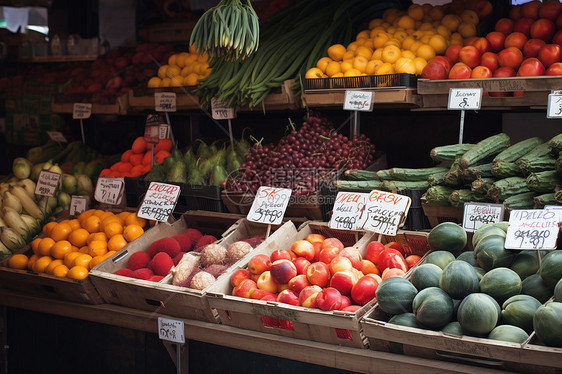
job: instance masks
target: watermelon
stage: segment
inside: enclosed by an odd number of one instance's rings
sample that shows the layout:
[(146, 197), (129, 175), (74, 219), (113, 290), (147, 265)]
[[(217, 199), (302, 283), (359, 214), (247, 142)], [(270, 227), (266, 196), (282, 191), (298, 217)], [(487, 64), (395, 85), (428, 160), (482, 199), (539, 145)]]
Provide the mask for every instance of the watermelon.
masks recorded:
[(511, 297), (504, 302), (502, 306), (501, 317), (502, 315), (502, 321), (507, 324), (519, 327), (529, 333), (533, 332), (533, 317), (538, 307), (542, 305), (537, 299), (529, 295), (520, 294)]
[(510, 325), (499, 325), (492, 330), (488, 335), (487, 339), (518, 343), (522, 343), (526, 341), (530, 336), (522, 329), (516, 326)]
[(509, 268), (514, 271), (519, 275), (522, 280), (538, 271), (539, 267), (538, 259), (535, 251), (520, 251), (515, 257), (513, 262)]
[(554, 301), (561, 302), (562, 302), (562, 279), (560, 280), (559, 280), (554, 289)]
[(458, 224), (451, 222), (442, 222), (433, 228), (428, 235), (428, 243), (431, 249), (435, 251), (448, 251), (454, 254), (458, 253), (464, 249), (467, 243), (467, 235), (465, 230)]
[(499, 267), (489, 271), (484, 275), (480, 281), (480, 291), (493, 297), (500, 304), (512, 296), (519, 294), (522, 288), (522, 282), (518, 274), (506, 267)]
[(428, 287), (438, 287), (441, 274), (443, 270), (438, 266), (434, 264), (430, 263), (425, 263), (417, 265), (413, 268), (410, 277), (410, 282), (420, 291)]
[(478, 243), (474, 250), (477, 264), (486, 271), (499, 267), (509, 267), (512, 263), (515, 256), (515, 252), (504, 248), (505, 238), (497, 235), (492, 235), (484, 238), (480, 241)]
[(562, 251), (554, 250), (545, 255), (542, 260), (539, 268), (538, 273), (541, 277), (547, 286), (554, 287), (557, 283), (562, 277)]
[(533, 321), (534, 330), (539, 339), (548, 346), (562, 347), (562, 303), (553, 301), (549, 301), (537, 309), (534, 316)]
[[(499, 235), (503, 235), (504, 237), (507, 232), (508, 222), (502, 221), (503, 222), (485, 224), (480, 227), (473, 233), (472, 240), (473, 247), (476, 247), (479, 241), (489, 233)], [(496, 229), (504, 230), (504, 233), (502, 233)]]
[(438, 266), (442, 269), (444, 269), (447, 264), (455, 260), (455, 256), (450, 252), (446, 251), (433, 251), (428, 254), (427, 254), (423, 263), (430, 263), (434, 264)]
[(400, 277), (392, 277), (386, 279), (379, 284), (375, 293), (379, 307), (385, 312), (391, 314), (400, 314), (408, 312), (412, 312), (412, 302), (418, 291), (407, 279)]
[(439, 283), (439, 287), (445, 291), (449, 296), (455, 299), (462, 299), (471, 293), (478, 292), (480, 291), (478, 276), (473, 266), (466, 262), (461, 260), (454, 260), (445, 267), (442, 272)]
[(476, 259), (474, 255), (474, 251), (467, 251), (463, 252), (457, 256), (456, 260), (464, 261), (472, 265), (473, 266), (478, 266), (476, 262)]
[(496, 326), (499, 320), (500, 312), (500, 308), (497, 302), (490, 296), (484, 293), (472, 293), (463, 299), (459, 306), (457, 314), (457, 318), (463, 330), (468, 334), (476, 336), (487, 336)]
[(482, 277), (483, 277), (486, 272), (485, 270), (477, 266), (475, 266), (474, 269), (477, 274), (479, 281), (480, 281)]
[(554, 292), (552, 287), (547, 286), (544, 282), (539, 273), (531, 275), (522, 281), (522, 286), (521, 293), (532, 296), (538, 300), (539, 302), (544, 303), (552, 297)]
[(420, 291), (414, 298), (412, 304), (413, 312), (418, 322), (427, 328), (436, 330), (440, 329), (450, 322), (452, 318), (454, 308), (453, 301), (447, 293), (438, 287), (429, 287)]
[(404, 326), (418, 328), (424, 328), (424, 327), (420, 325), (415, 316), (414, 313), (408, 312), (409, 313), (404, 313), (395, 315), (391, 317), (388, 323)]
[(444, 333), (460, 336), (464, 335), (464, 333), (460, 324), (458, 321), (452, 321), (443, 327), (441, 330)]

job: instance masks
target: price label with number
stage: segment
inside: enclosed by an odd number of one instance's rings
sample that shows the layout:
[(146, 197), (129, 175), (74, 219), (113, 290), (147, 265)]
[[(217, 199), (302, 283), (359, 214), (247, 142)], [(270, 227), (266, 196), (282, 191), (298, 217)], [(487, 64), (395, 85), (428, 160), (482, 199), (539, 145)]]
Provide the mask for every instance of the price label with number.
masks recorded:
[(90, 103), (74, 103), (73, 106), (73, 119), (86, 119), (90, 118), (92, 109), (92, 104)]
[(44, 196), (48, 196), (52, 197), (56, 195), (60, 184), (61, 174), (45, 170), (42, 170), (39, 175), (38, 180), (36, 185), (35, 194)]
[(332, 216), (330, 220), (329, 227), (335, 229), (354, 230), (362, 226), (361, 220), (363, 213), (369, 194), (365, 193), (339, 191), (337, 195), (334, 203)]
[(144, 139), (147, 143), (156, 144), (160, 141), (160, 134), (161, 130), (160, 129), (162, 125), (166, 125), (166, 122), (162, 118), (160, 114), (148, 114), (145, 125)]
[(137, 216), (143, 218), (162, 222), (167, 221), (169, 217), (173, 212), (177, 202), (180, 192), (180, 186), (157, 182), (151, 182), (144, 197), (143, 201), (138, 211)]
[(247, 216), (248, 221), (276, 225), (281, 224), (284, 214), (289, 202), (291, 194), (291, 189), (267, 187), (262, 185), (258, 190)]
[(73, 195), (71, 197), (70, 210), (69, 208), (71, 217), (72, 216), (77, 215), (87, 210), (87, 199), (85, 196)]
[(217, 120), (232, 119), (236, 117), (235, 108), (230, 107), (225, 103), (218, 100), (212, 97), (211, 102), (211, 110), (212, 118)]
[(372, 104), (374, 92), (370, 91), (354, 91), (346, 90), (345, 95), (343, 109), (353, 111), (365, 111), (369, 112), (373, 110)]
[(165, 139), (170, 138), (170, 125), (168, 124), (161, 124), (159, 128), (159, 139)]
[(64, 136), (60, 131), (47, 131), (47, 136), (48, 134), (49, 138), (55, 142), (62, 143), (67, 143), (67, 139)]
[(470, 202), (464, 204), (463, 227), (467, 232), (474, 232), (480, 227), (486, 224), (499, 222), (503, 220), (504, 208), (504, 204), (491, 204)]
[(554, 91), (548, 95), (547, 118), (551, 119), (562, 118), (562, 91)]
[(365, 221), (362, 227), (363, 229), (385, 235), (396, 235), (399, 227), (405, 219), (409, 208), (411, 204), (411, 197), (384, 191), (373, 190), (369, 194), (365, 208)]
[(184, 322), (181, 320), (177, 320), (168, 318), (158, 317), (158, 333), (160, 339), (176, 343), (185, 343), (185, 337)]
[(157, 92), (154, 94), (155, 100), (155, 110), (159, 112), (176, 112), (176, 92)]
[(451, 110), (479, 110), (481, 106), (482, 92), (483, 92), (482, 88), (451, 88), (449, 92), (448, 109)]
[(102, 203), (113, 205), (117, 205), (121, 203), (123, 195), (124, 189), (124, 178), (119, 178), (102, 177), (98, 178), (95, 190), (94, 195), (95, 200)]
[(534, 209), (532, 210), (515, 210), (510, 213), (509, 225), (505, 242), (505, 248), (521, 250), (546, 250), (555, 249), (559, 231), (560, 217), (560, 211), (551, 209), (547, 210)]

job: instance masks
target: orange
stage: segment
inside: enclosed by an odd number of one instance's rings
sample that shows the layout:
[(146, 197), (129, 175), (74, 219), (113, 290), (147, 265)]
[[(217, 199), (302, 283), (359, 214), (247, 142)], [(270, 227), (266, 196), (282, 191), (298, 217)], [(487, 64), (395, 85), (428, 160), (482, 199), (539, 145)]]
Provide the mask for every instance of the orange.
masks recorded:
[(324, 72), (326, 71), (326, 68), (329, 62), (333, 60), (329, 57), (323, 57), (319, 59), (316, 65), (317, 69), (318, 68)]
[(307, 72), (305, 74), (305, 78), (310, 79), (318, 78), (322, 78), (323, 72), (319, 68), (315, 67), (308, 69)]
[(109, 251), (104, 255), (103, 256), (104, 259), (111, 257), (112, 255), (116, 253), (116, 251), (112, 250)]
[(431, 46), (427, 44), (422, 44), (415, 52), (417, 56), (417, 57), (421, 57), (427, 61), (431, 60), (436, 55), (435, 51)]
[(81, 247), (85, 245), (90, 234), (86, 229), (80, 228), (71, 232), (68, 238), (68, 241), (73, 245), (77, 247)]
[(335, 44), (329, 47), (327, 52), (329, 57), (334, 61), (342, 61), (344, 53), (347, 51), (346, 47), (341, 44)]
[(10, 268), (24, 270), (22, 269), (27, 269), (28, 262), (29, 260), (27, 256), (23, 254), (13, 254), (8, 261), (8, 265)]
[(355, 56), (355, 51), (350, 51), (352, 50), (348, 51), (343, 55), (343, 61), (341, 62), (348, 60), (352, 60)]
[(367, 65), (369, 60), (365, 57), (361, 55), (359, 55), (355, 57), (353, 61), (353, 68), (357, 70), (361, 73), (365, 73)]
[(382, 46), (381, 48), (377, 48), (373, 53), (373, 54), (370, 59), (373, 60), (382, 60), (382, 53), (384, 48)]
[(475, 24), (467, 22), (462, 22), (458, 27), (457, 31), (464, 37), (462, 38), (468, 38), (476, 36), (477, 31), (476, 28)]
[(345, 60), (341, 62), (341, 69), (342, 73), (344, 73), (348, 70), (353, 69), (353, 60)]
[(428, 15), (435, 21), (439, 21), (444, 17), (444, 13), (442, 7), (440, 6), (435, 6), (428, 11)]
[(198, 74), (191, 72), (193, 73), (189, 73), (184, 77), (183, 81), (183, 85), (188, 86), (195, 86), (198, 84), (199, 76)]
[(50, 255), (52, 246), (56, 243), (55, 242), (52, 238), (48, 237), (44, 237), (46, 238), (42, 238), (38, 245), (37, 254), (41, 256), (45, 256)]
[(479, 19), (478, 15), (474, 10), (466, 9), (465, 10), (464, 9), (460, 15), (460, 16), (463, 22), (473, 23), (474, 25), (478, 25), (479, 21)]
[(66, 275), (69, 279), (74, 279), (78, 280), (86, 278), (88, 275), (88, 270), (87, 266), (77, 266), (79, 265), (71, 267)]
[(89, 254), (90, 250), (88, 245), (87, 245), (85, 246), (84, 246), (80, 248), (79, 248), (78, 252), (82, 253)]
[(107, 252), (108, 248), (108, 243), (105, 241), (97, 240), (93, 240), (88, 246), (89, 250), (88, 254), (93, 257), (103, 255)]
[(109, 211), (102, 213), (99, 217), (101, 221), (105, 221), (104, 220), (110, 217), (114, 217), (116, 215), (112, 212)]
[(448, 28), (450, 32), (452, 32), (456, 31), (462, 20), (458, 15), (454, 14), (446, 14), (441, 20), (441, 24)]
[(373, 52), (374, 51), (370, 48), (363, 46), (361, 46), (357, 48), (355, 52), (355, 56), (362, 56), (368, 59), (370, 58)]
[(77, 218), (79, 222), (83, 225), (83, 222), (90, 216), (95, 212), (95, 209), (90, 209), (80, 213), (80, 214)]
[(73, 268), (75, 266), (80, 266), (87, 267), (92, 257), (91, 255), (82, 253), (73, 260), (72, 264)]
[(52, 274), (58, 277), (66, 277), (67, 273), (68, 273), (69, 269), (66, 265), (58, 265), (53, 269)]
[(78, 252), (70, 252), (66, 254), (63, 260), (64, 265), (65, 265), (69, 268), (72, 266), (74, 259), (80, 255), (82, 253)]
[(51, 256), (57, 259), (62, 259), (67, 253), (72, 252), (72, 248), (71, 250), (72, 245), (69, 241), (65, 240), (63, 240), (55, 243), (51, 248)]
[(32, 267), (34, 263), (35, 263), (37, 259), (41, 257), (41, 256), (37, 254), (33, 254), (29, 259), (27, 264), (27, 268), (28, 270), (32, 270)]
[(380, 66), (376, 72), (376, 75), (383, 75), (390, 74), (394, 74), (395, 72), (393, 65), (393, 64), (386, 62)]
[(90, 270), (98, 264), (102, 262), (105, 258), (105, 255), (99, 255), (101, 256), (96, 256), (92, 258), (88, 265), (88, 270)]
[(381, 18), (375, 18), (370, 21), (368, 26), (371, 30), (376, 27), (381, 25), (383, 23), (383, 19)]
[(400, 73), (416, 74), (416, 68), (414, 63), (412, 59), (402, 57), (396, 61), (395, 66), (396, 73), (402, 74)]
[(92, 215), (86, 219), (83, 225), (83, 228), (87, 230), (87, 231), (91, 233), (95, 233), (100, 231), (100, 227), (101, 221), (99, 217), (95, 215)]
[(420, 76), (423, 69), (427, 64), (427, 61), (424, 59), (420, 57), (417, 57), (413, 59), (413, 62), (416, 69), (416, 74)]
[(161, 80), (160, 78), (155, 76), (155, 77), (150, 78), (147, 84), (147, 87), (152, 88), (160, 87), (159, 86), (161, 82)]
[(393, 45), (385, 46), (382, 52), (382, 60), (383, 62), (392, 63), (396, 62), (401, 56), (401, 51), (398, 47)]
[(126, 226), (124, 230), (123, 235), (127, 242), (131, 242), (142, 235), (144, 232), (143, 228), (140, 226), (135, 224), (131, 224)]
[(357, 40), (362, 39), (368, 39), (369, 37), (369, 30), (363, 30), (357, 34), (356, 38)]
[(407, 12), (410, 17), (415, 20), (422, 20), (424, 16), (424, 10), (421, 5), (417, 4), (413, 4), (408, 7), (408, 8)]
[(53, 259), (49, 256), (42, 256), (35, 261), (32, 266), (32, 271), (39, 273), (40, 273), (44, 272), (46, 268)]
[(72, 232), (72, 228), (70, 224), (64, 222), (60, 222), (52, 228), (52, 229), (49, 236), (54, 240), (57, 241), (66, 240), (71, 232)]
[(43, 232), (47, 235), (50, 235), (50, 233), (53, 227), (57, 225), (57, 222), (52, 221), (47, 223), (42, 227)]
[(72, 230), (76, 230), (82, 227), (78, 219), (71, 219), (73, 220), (69, 220), (69, 222), (68, 222), (72, 229)]
[(381, 60), (370, 60), (367, 65), (367, 67), (365, 73), (369, 75), (374, 75), (379, 67), (383, 64), (383, 61)]
[(441, 34), (438, 34), (431, 36), (428, 43), (435, 51), (436, 55), (443, 55), (445, 52), (448, 46), (448, 44), (444, 36), (440, 35)]
[(98, 233), (93, 233), (89, 235), (87, 242), (87, 244), (91, 243), (91, 241), (96, 240), (100, 240), (107, 241), (108, 239), (105, 233), (103, 232), (96, 232)]
[(389, 40), (389, 36), (386, 33), (380, 32), (376, 35), (374, 36), (373, 41), (373, 46), (376, 48), (374, 49), (383, 47), (385, 43)]
[(32, 250), (34, 253), (38, 253), (38, 248), (40, 241), (41, 243), (42, 238), (38, 238), (40, 237), (36, 238), (30, 243), (31, 245)]
[(360, 76), (362, 73), (358, 70), (354, 68), (348, 69), (350, 70), (345, 71), (344, 76), (345, 77)]
[(436, 29), (436, 32), (441, 35), (447, 39), (449, 39), (451, 36), (451, 32), (446, 26), (442, 25), (438, 25)]
[(415, 20), (411, 17), (407, 15), (405, 15), (399, 18), (397, 25), (400, 27), (404, 29), (413, 29), (415, 26)]
[(143, 218), (137, 216), (136, 213), (131, 213), (125, 220), (125, 225), (130, 225), (135, 224), (141, 227), (145, 227), (146, 225), (146, 220)]
[(405, 51), (402, 51), (401, 57), (408, 58), (413, 60), (417, 56), (412, 51), (408, 50), (403, 50)]
[(100, 223), (100, 232), (104, 232), (105, 230), (106, 225), (107, 225), (113, 222), (118, 222), (116, 223), (121, 224), (121, 220), (116, 216), (108, 216), (110, 217), (103, 218)]
[(341, 73), (341, 64), (340, 62), (332, 61), (327, 65), (326, 70), (326, 74), (330, 77), (332, 77), (336, 74)]
[(53, 271), (57, 266), (62, 265), (63, 265), (63, 260), (59, 259), (58, 259), (51, 261), (49, 264), (45, 269), (45, 273), (49, 274), (53, 274)]
[(123, 235), (119, 234), (112, 236), (107, 243), (107, 248), (111, 251), (117, 251), (121, 249), (127, 245), (128, 244)]

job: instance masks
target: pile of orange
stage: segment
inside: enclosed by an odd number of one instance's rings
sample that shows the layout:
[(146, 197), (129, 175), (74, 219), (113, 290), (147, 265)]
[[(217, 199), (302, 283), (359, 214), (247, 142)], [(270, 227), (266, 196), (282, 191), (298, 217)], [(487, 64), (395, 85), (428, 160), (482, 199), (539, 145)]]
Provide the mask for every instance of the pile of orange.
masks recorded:
[(161, 65), (156, 76), (150, 78), (147, 84), (148, 88), (165, 87), (197, 86), (199, 80), (208, 76), (211, 71), (208, 61), (208, 53), (201, 54), (196, 50), (194, 45), (191, 45), (188, 52), (182, 52), (171, 55), (168, 60), (168, 64)]
[[(117, 162), (108, 169), (103, 169), (100, 173), (99, 177), (137, 177), (150, 171), (152, 164), (152, 144), (146, 142), (142, 136), (136, 138), (131, 148), (123, 153), (119, 162)], [(172, 141), (168, 138), (162, 139), (154, 146), (154, 163), (161, 164), (166, 157), (170, 156), (173, 145)]]
[(135, 212), (125, 212), (117, 213), (96, 209), (91, 209), (81, 213), (76, 219), (69, 219), (58, 222), (49, 222), (43, 226), (43, 235), (35, 239), (30, 243), (33, 254), (29, 257), (24, 254), (16, 254), (11, 257), (8, 262), (9, 267), (17, 269), (27, 269), (39, 273), (44, 273), (74, 279), (84, 279), (92, 268), (143, 234), (148, 221), (138, 217)]

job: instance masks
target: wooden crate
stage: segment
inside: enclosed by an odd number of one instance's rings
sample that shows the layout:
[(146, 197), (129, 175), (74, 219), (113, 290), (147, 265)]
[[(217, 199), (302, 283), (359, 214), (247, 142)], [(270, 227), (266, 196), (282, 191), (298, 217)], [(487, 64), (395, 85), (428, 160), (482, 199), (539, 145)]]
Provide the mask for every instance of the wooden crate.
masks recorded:
[(284, 81), (280, 87), (274, 89), (268, 94), (264, 100), (255, 107), (251, 108), (247, 106), (238, 108), (239, 111), (259, 111), (295, 110), (300, 108), (300, 97), (296, 97), (292, 88), (296, 80), (292, 79)]
[(172, 92), (176, 93), (176, 110), (180, 111), (193, 110), (201, 110), (198, 97), (192, 94), (192, 92), (195, 87), (187, 87), (150, 88), (146, 87), (146, 82), (143, 86), (137, 87), (129, 91), (128, 98), (128, 104), (131, 111), (139, 112), (146, 111), (155, 111), (155, 101), (154, 94), (158, 92)]
[(186, 45), (188, 44), (193, 28), (195, 27), (196, 21), (190, 20), (183, 20), (179, 21), (170, 21), (158, 24), (148, 26), (148, 41), (155, 43), (180, 43)]
[[(366, 90), (373, 90), (373, 105), (378, 108), (416, 108), (420, 106), (420, 101), (415, 88), (375, 88)], [(334, 107), (334, 105), (343, 105), (345, 97), (345, 90), (332, 90), (313, 90), (305, 92), (304, 99), (309, 107)]]
[[(117, 98), (116, 102), (112, 104), (104, 104), (92, 103), (92, 107), (91, 114), (116, 114), (123, 115), (127, 114), (128, 106), (128, 94), (125, 94)], [(51, 109), (53, 113), (73, 113), (74, 103), (61, 103), (53, 100), (51, 104)]]
[[(375, 301), (371, 301), (354, 313), (339, 311), (325, 311), (315, 308), (309, 308), (268, 301), (248, 299), (232, 296), (232, 288), (229, 279), (223, 278), (209, 288), (207, 295), (210, 306), (217, 311), (223, 324), (245, 329), (296, 338), (351, 347), (365, 348), (367, 343), (360, 326), (359, 320), (373, 305)], [(257, 249), (252, 255), (262, 253), (269, 256), (273, 251), (283, 248), (288, 249), (294, 241), (302, 239), (312, 233), (318, 233), (328, 237), (335, 237), (341, 240), (345, 246), (354, 246), (359, 248), (360, 252), (364, 255), (367, 244), (374, 238), (373, 234), (361, 231), (332, 230), (326, 222), (311, 221), (303, 223), (297, 232), (295, 227), (285, 226), (276, 233), (277, 237), (266, 245)], [(427, 233), (412, 233), (409, 251), (423, 252), (429, 249), (426, 241), (423, 246), (416, 242), (421, 237), (426, 237)], [(396, 237), (383, 236), (380, 240), (384, 243), (395, 240), (406, 243), (408, 240), (404, 232), (399, 232)], [(250, 257), (248, 256), (236, 266), (240, 268), (246, 268)]]
[(423, 210), (425, 215), (428, 219), (432, 228), (443, 222), (452, 222), (462, 224), (463, 218), (463, 208), (458, 208), (450, 206), (439, 206), (427, 204), (424, 197), (422, 197), (421, 202)]

